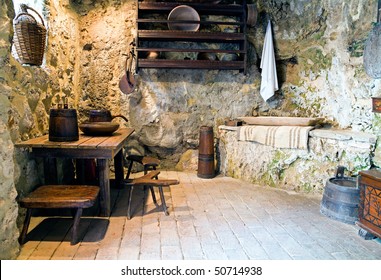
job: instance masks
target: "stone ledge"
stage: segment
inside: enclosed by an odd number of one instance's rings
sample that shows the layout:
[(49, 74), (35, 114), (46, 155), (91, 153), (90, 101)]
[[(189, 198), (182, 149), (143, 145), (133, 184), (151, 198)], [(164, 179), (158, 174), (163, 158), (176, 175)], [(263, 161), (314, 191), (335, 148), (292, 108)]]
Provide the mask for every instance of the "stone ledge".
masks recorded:
[[(376, 136), (372, 134), (363, 132), (359, 132), (350, 130), (331, 129), (327, 129), (321, 128), (323, 129), (314, 129), (309, 132), (309, 137), (319, 138), (332, 139), (342, 141), (346, 141), (353, 140), (359, 142), (363, 142), (373, 144), (375, 144), (377, 140)], [(238, 127), (222, 125), (218, 129), (232, 131), (237, 131)]]
[(364, 142), (368, 143), (375, 144), (377, 140), (377, 138), (375, 135), (363, 132), (358, 132), (350, 130), (330, 129), (315, 129), (310, 131), (309, 135), (310, 137), (314, 137), (332, 139), (344, 141), (352, 140), (360, 142)]
[(239, 127), (237, 126), (232, 126), (220, 125), (218, 128), (222, 130), (237, 131)]

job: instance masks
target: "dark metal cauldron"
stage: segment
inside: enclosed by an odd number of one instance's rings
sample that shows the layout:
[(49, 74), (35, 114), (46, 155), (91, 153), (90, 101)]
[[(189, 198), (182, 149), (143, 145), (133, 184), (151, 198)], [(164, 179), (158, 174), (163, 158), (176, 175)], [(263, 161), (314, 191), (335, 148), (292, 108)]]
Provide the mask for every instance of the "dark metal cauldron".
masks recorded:
[(128, 121), (128, 119), (122, 115), (115, 115), (113, 116), (109, 110), (103, 109), (101, 110), (90, 110), (89, 113), (89, 122), (111, 122), (114, 118), (119, 117), (123, 118), (127, 123)]

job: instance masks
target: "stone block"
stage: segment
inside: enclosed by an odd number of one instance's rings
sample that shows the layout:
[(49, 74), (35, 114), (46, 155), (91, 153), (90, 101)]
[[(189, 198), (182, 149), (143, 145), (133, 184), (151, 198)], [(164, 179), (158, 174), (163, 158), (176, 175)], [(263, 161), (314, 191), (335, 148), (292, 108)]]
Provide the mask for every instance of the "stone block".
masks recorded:
[(219, 134), (220, 140), (219, 150), (220, 156), (220, 166), (222, 174), (254, 183), (300, 192), (322, 193), (326, 182), (329, 178), (334, 176), (338, 165), (342, 165), (346, 167), (348, 176), (355, 175), (361, 170), (369, 169), (372, 163), (372, 155), (374, 150), (375, 136), (370, 134), (341, 130), (337, 130), (317, 129), (310, 132), (309, 143), (309, 150), (289, 149), (279, 149), (253, 142), (245, 141), (238, 141), (236, 131), (226, 130), (220, 125), (220, 130), (224, 132)]

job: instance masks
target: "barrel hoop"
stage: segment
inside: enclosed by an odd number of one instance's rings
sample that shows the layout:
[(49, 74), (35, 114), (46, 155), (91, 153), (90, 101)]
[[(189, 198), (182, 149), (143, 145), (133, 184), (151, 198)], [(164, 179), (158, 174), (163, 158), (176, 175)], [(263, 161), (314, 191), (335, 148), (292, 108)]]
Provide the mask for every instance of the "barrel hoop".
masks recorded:
[(354, 203), (347, 202), (336, 200), (338, 199), (334, 199), (327, 196), (323, 195), (323, 198), (324, 200), (336, 205), (342, 205), (347, 207), (358, 208), (359, 203), (358, 202)]
[(344, 177), (340, 180), (347, 181), (354, 183), (355, 185), (354, 187), (344, 186), (338, 185), (340, 184), (336, 184), (332, 181), (337, 180), (337, 178), (333, 177), (335, 178), (330, 178), (327, 182), (326, 186), (330, 185), (335, 188), (343, 192), (351, 192), (359, 189), (360, 188), (356, 187), (356, 179), (351, 177)]

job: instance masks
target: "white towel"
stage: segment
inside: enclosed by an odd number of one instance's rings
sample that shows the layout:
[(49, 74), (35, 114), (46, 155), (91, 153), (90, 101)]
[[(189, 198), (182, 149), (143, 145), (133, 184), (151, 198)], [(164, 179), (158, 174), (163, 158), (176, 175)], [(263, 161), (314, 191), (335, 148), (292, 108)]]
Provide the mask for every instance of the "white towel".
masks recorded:
[(275, 57), (274, 50), (272, 34), (271, 27), (271, 22), (268, 20), (268, 24), (265, 37), (263, 49), (262, 54), (262, 58), (260, 66), (262, 70), (262, 75), (261, 73), (262, 78), (261, 83), (260, 93), (264, 100), (266, 101), (273, 96), (275, 91), (278, 90), (278, 82), (277, 78)]
[(278, 148), (308, 149), (308, 145), (309, 131), (315, 127), (309, 126), (260, 126), (251, 125), (247, 126), (240, 126), (237, 132), (237, 136), (239, 141), (254, 141), (258, 143)]

